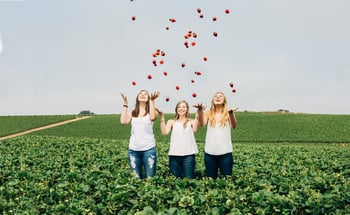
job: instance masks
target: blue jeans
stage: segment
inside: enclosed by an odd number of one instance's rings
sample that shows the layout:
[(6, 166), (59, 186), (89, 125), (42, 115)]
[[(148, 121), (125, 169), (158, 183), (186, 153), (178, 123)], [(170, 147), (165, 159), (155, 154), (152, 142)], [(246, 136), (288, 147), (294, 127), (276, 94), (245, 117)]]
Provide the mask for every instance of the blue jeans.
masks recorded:
[(232, 175), (233, 163), (233, 157), (232, 153), (229, 153), (221, 155), (211, 155), (207, 153), (205, 153), (204, 160), (205, 161), (206, 173), (207, 176), (212, 178), (215, 179), (218, 177), (218, 171), (220, 168), (221, 175), (224, 176), (230, 176)]
[(156, 172), (156, 168), (157, 158), (156, 151), (155, 147), (145, 151), (140, 151), (128, 150), (128, 159), (131, 170), (136, 176), (138, 178), (144, 178), (144, 175), (142, 170), (144, 170), (145, 174), (147, 178), (155, 176)]
[(194, 155), (180, 156), (169, 156), (169, 163), (170, 171), (174, 176), (182, 178), (185, 177), (190, 178), (194, 178), (195, 159), (195, 155), (193, 154)]

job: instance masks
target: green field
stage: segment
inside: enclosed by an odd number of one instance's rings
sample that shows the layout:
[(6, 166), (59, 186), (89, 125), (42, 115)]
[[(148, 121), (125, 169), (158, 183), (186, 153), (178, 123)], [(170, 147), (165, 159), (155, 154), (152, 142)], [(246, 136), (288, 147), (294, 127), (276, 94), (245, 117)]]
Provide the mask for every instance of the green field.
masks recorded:
[(0, 116), (0, 137), (31, 129), (43, 126), (62, 121), (69, 119), (72, 119), (76, 117), (75, 115), (50, 115), (46, 116)]
[[(158, 120), (154, 128), (156, 134), (158, 158), (156, 178), (148, 180), (138, 180), (131, 176), (127, 160), (128, 139), (130, 134), (130, 126), (120, 126), (119, 115), (99, 115), (80, 121), (6, 140), (0, 142), (0, 214), (220, 214), (350, 214), (350, 115), (277, 114), (249, 113), (238, 112), (237, 116), (239, 124), (237, 129), (232, 131), (234, 143), (234, 169), (232, 177), (213, 180), (205, 177), (203, 155), (205, 128), (201, 128), (196, 134), (200, 151), (196, 158), (196, 179), (176, 179), (169, 174), (167, 153), (169, 136), (161, 136)], [(173, 117), (168, 113), (167, 118)]]

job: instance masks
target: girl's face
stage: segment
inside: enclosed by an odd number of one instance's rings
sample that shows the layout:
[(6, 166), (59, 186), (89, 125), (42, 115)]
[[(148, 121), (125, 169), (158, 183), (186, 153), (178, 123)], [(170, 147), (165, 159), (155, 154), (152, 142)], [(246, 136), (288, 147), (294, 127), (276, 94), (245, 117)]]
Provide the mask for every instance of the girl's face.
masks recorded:
[(149, 95), (147, 91), (141, 91), (138, 95), (138, 101), (139, 101), (142, 102), (140, 101), (147, 102), (149, 99)]
[(187, 105), (185, 104), (187, 103), (180, 103), (177, 107), (176, 112), (177, 110), (177, 114), (181, 116), (186, 115), (187, 115), (188, 109)]
[(216, 93), (213, 98), (213, 103), (214, 105), (223, 104), (225, 103), (225, 96), (221, 93)]

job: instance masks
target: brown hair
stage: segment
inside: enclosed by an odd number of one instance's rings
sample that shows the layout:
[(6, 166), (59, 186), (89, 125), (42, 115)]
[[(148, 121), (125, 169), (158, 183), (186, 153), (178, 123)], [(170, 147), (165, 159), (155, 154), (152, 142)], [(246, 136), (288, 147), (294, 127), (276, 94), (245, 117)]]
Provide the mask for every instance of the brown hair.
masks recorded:
[(219, 94), (223, 95), (224, 99), (224, 103), (222, 104), (223, 106), (221, 114), (222, 114), (221, 117), (220, 121), (218, 122), (221, 127), (227, 126), (226, 125), (229, 119), (229, 117), (227, 105), (227, 100), (225, 95), (221, 92), (217, 92), (212, 99), (211, 103), (211, 107), (209, 113), (209, 118), (210, 126), (214, 127), (216, 123), (215, 118), (215, 113), (217, 112), (216, 107), (214, 103), (214, 99), (215, 95)]
[(180, 101), (176, 104), (175, 111), (175, 115), (174, 119), (177, 120), (179, 119), (179, 113), (178, 115), (177, 110), (180, 104), (184, 103), (186, 105), (187, 109), (187, 111), (185, 115), (186, 119), (183, 125), (184, 130), (185, 129), (187, 124), (189, 120), (189, 105), (187, 101), (183, 100), (181, 101)]
[(146, 103), (146, 108), (144, 116), (148, 114), (150, 112), (149, 108), (150, 96), (149, 92), (145, 90), (140, 90), (138, 94), (137, 95), (136, 99), (135, 106), (134, 110), (132, 112), (132, 116), (134, 117), (138, 117), (138, 116), (140, 112), (140, 103), (138, 98), (139, 96), (142, 92), (146, 92), (148, 96), (148, 99)]

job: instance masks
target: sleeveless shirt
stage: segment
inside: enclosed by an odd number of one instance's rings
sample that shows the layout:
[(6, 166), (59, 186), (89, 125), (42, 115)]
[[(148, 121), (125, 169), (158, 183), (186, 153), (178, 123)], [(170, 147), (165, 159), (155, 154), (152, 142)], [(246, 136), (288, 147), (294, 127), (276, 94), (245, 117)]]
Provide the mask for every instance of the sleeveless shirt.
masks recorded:
[(177, 156), (181, 156), (190, 155), (198, 153), (198, 150), (194, 135), (194, 133), (191, 126), (191, 122), (190, 124), (189, 121), (184, 129), (183, 124), (182, 122), (175, 121), (173, 125), (170, 141), (169, 155)]
[(229, 125), (229, 122), (224, 125), (226, 126), (220, 126), (217, 122), (214, 127), (211, 126), (209, 122), (208, 121), (207, 127), (207, 131), (205, 143), (205, 152), (212, 155), (220, 155), (229, 153), (233, 151), (231, 136), (231, 129)]
[(150, 117), (148, 113), (147, 115), (146, 115), (142, 117), (132, 117), (131, 124), (131, 135), (129, 145), (129, 149), (137, 151), (143, 151), (151, 149), (151, 148), (155, 147), (155, 139), (153, 131), (153, 121), (150, 120)]

